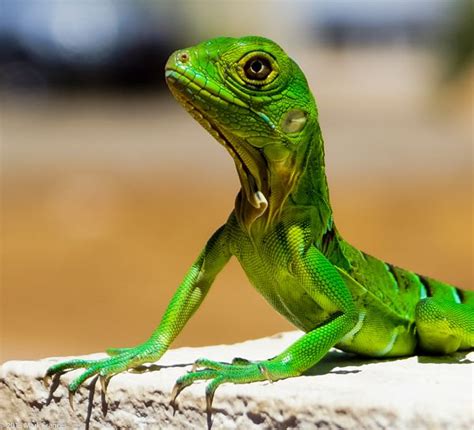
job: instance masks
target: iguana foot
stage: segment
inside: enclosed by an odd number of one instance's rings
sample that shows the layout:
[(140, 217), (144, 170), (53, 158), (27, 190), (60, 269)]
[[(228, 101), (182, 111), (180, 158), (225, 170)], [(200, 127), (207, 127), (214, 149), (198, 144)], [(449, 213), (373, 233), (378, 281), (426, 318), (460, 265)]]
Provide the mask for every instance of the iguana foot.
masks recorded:
[(110, 357), (95, 360), (77, 359), (69, 360), (55, 364), (47, 369), (44, 379), (45, 383), (52, 379), (53, 381), (50, 390), (50, 394), (47, 403), (50, 402), (56, 389), (59, 385), (59, 379), (64, 373), (78, 369), (85, 369), (85, 371), (68, 384), (70, 406), (73, 407), (73, 396), (79, 388), (85, 381), (94, 376), (99, 377), (102, 389), (102, 395), (105, 396), (108, 384), (111, 377), (126, 370), (134, 368), (146, 362), (154, 361), (156, 358), (156, 347), (152, 349), (149, 344), (143, 344), (133, 348), (120, 348), (106, 350)]
[(176, 409), (176, 398), (184, 389), (197, 381), (204, 380), (210, 380), (205, 390), (207, 411), (208, 415), (211, 413), (213, 398), (216, 390), (221, 384), (228, 382), (236, 384), (241, 384), (267, 380), (271, 382), (293, 376), (299, 375), (290, 369), (287, 364), (275, 360), (255, 361), (255, 362), (240, 358), (236, 358), (230, 363), (219, 362), (206, 359), (199, 359), (195, 362), (191, 371), (178, 379), (173, 389), (171, 396), (171, 405)]

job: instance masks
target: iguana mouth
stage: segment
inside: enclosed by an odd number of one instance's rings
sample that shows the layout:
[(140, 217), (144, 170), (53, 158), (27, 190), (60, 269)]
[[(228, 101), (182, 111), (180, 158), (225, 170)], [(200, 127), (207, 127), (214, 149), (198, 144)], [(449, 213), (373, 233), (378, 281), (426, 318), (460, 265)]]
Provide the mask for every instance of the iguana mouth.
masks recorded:
[[(191, 98), (198, 97), (206, 100), (206, 95), (209, 99), (219, 97), (219, 95), (215, 94), (206, 87), (197, 84), (196, 80), (192, 81), (182, 71), (174, 69), (168, 69), (166, 75), (167, 81), (171, 91), (175, 97), (192, 116), (220, 143), (227, 149), (236, 164), (237, 170), (243, 191), (249, 204), (257, 210), (260, 215), (264, 213), (268, 206), (268, 202), (265, 196), (266, 171), (259, 166), (265, 165), (264, 159), (260, 160), (256, 160), (259, 154), (252, 154), (250, 150), (245, 149), (242, 144), (238, 149), (235, 145), (234, 146), (212, 119), (209, 114), (200, 109), (192, 102)], [(186, 89), (191, 86), (197, 89), (189, 91), (190, 96), (185, 95)], [(223, 102), (231, 103), (226, 97)], [(255, 169), (255, 173), (251, 172)]]

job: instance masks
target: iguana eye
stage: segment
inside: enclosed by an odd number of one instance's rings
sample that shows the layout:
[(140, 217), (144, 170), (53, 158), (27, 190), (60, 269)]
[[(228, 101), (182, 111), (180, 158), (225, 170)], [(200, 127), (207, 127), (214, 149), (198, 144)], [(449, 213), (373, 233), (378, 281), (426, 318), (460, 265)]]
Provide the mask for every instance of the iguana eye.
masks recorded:
[(246, 61), (244, 67), (244, 71), (247, 78), (253, 80), (265, 80), (269, 75), (272, 71), (272, 67), (270, 61), (266, 58), (262, 56), (255, 56)]
[(258, 89), (266, 90), (272, 87), (268, 86), (276, 79), (279, 74), (279, 67), (278, 63), (273, 56), (263, 51), (255, 51), (246, 53), (236, 64), (236, 71), (240, 79), (240, 83), (253, 90)]

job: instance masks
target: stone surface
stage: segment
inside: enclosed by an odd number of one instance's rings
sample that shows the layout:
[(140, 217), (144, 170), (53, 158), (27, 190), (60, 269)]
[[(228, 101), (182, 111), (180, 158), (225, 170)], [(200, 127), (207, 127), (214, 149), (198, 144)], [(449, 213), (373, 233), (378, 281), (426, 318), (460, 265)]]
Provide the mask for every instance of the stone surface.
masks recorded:
[[(473, 400), (473, 373), (474, 353), (459, 353), (450, 357), (415, 357), (387, 360), (369, 360), (332, 350), (322, 362), (304, 376), (271, 383), (266, 382), (243, 385), (224, 384), (216, 392), (211, 427), (215, 429), (275, 429), (382, 429), (474, 429)], [(89, 427), (94, 429), (131, 428), (135, 429), (206, 428), (207, 422), (205, 411), (204, 383), (198, 383), (185, 390), (178, 399), (178, 409), (174, 415), (169, 403), (170, 393), (176, 379), (191, 368), (191, 362), (200, 357), (229, 361), (235, 356), (256, 359), (270, 357), (278, 353), (299, 336), (300, 332), (292, 332), (238, 344), (170, 350), (160, 361), (161, 368), (152, 364), (145, 372), (120, 374), (111, 379), (107, 394), (108, 412), (104, 418), (100, 406), (100, 397), (97, 384), (93, 408), (89, 408), (89, 392), (84, 387), (74, 396), (75, 410), (71, 410), (65, 385), (78, 371), (65, 375), (50, 405), (45, 404), (48, 393), (41, 380), (48, 365), (65, 358), (50, 358), (38, 361), (12, 361), (4, 363), (0, 370), (0, 428), (68, 429)], [(89, 357), (103, 357), (102, 353)]]

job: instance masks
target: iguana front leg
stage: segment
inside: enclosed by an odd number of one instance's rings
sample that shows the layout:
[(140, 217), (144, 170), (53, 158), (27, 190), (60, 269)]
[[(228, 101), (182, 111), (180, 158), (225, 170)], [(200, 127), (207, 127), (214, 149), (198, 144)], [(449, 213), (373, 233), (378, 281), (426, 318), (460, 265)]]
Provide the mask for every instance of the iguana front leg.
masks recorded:
[(207, 293), (215, 277), (228, 261), (231, 255), (228, 246), (226, 227), (225, 225), (214, 233), (199, 256), (190, 269), (170, 302), (158, 327), (152, 334), (149, 339), (142, 344), (131, 348), (118, 348), (108, 350), (110, 357), (96, 360), (73, 359), (53, 365), (47, 370), (45, 379), (75, 369), (82, 368), (86, 370), (71, 382), (68, 387), (71, 395), (76, 391), (83, 382), (94, 375), (102, 376), (103, 387), (106, 387), (109, 378), (113, 375), (138, 366), (144, 363), (156, 361), (161, 357), (192, 315), (200, 305)]
[(208, 414), (211, 408), (214, 392), (221, 383), (230, 382), (239, 384), (267, 380), (273, 381), (299, 375), (316, 364), (320, 359), (354, 327), (358, 320), (358, 316), (350, 293), (336, 269), (322, 253), (313, 246), (293, 260), (293, 274), (300, 282), (305, 291), (315, 302), (331, 315), (327, 320), (304, 335), (279, 355), (269, 360), (253, 362), (240, 359), (234, 360), (232, 364), (217, 362), (205, 359), (199, 359), (194, 366), (204, 368), (200, 370), (194, 370), (178, 379), (173, 391), (172, 398), (173, 403), (181, 391), (186, 387), (199, 380), (211, 380), (206, 389), (206, 397)]

